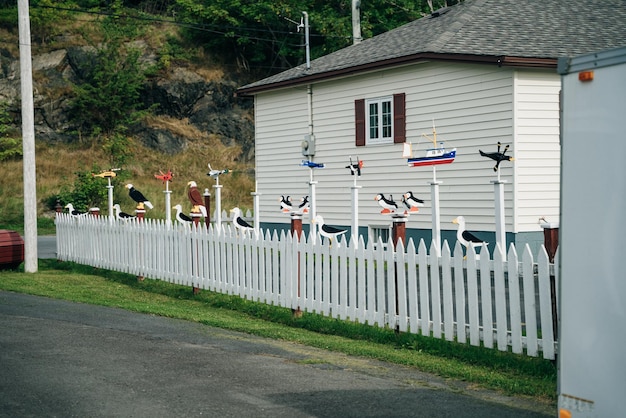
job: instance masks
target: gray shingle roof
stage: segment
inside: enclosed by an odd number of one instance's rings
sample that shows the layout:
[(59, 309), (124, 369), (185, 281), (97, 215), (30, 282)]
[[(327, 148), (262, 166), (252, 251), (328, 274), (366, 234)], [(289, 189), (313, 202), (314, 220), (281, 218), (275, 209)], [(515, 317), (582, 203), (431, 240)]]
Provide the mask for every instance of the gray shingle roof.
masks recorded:
[(556, 67), (558, 57), (578, 55), (626, 45), (626, 0), (466, 0), (461, 3), (441, 10), (439, 17), (427, 16), (390, 31), (314, 60), (309, 71), (302, 65), (242, 87), (239, 92), (245, 94), (349, 74), (374, 68), (397, 65), (408, 62), (427, 59), (440, 59), (464, 61), (483, 61), (501, 65), (540, 66)]

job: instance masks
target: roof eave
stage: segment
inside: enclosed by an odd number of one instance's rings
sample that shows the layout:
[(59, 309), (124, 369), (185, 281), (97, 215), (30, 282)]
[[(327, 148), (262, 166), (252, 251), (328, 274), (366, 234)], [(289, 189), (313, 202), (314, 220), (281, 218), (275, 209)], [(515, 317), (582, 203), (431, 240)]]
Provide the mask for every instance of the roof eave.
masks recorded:
[(378, 61), (351, 67), (292, 78), (287, 80), (245, 88), (237, 89), (237, 95), (244, 96), (252, 95), (263, 92), (317, 82), (385, 68), (395, 67), (421, 61), (450, 61), (464, 63), (477, 63), (526, 68), (557, 68), (557, 58), (538, 58), (460, 54), (419, 53), (411, 55)]

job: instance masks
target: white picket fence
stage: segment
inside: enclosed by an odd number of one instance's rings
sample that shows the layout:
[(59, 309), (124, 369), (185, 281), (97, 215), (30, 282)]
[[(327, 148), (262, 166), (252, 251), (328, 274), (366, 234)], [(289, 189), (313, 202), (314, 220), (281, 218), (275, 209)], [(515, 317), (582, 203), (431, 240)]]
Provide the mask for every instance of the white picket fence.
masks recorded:
[(255, 301), (398, 330), (463, 343), (549, 359), (555, 359), (556, 344), (553, 326), (553, 298), (550, 281), (555, 269), (543, 247), (536, 261), (527, 245), (520, 261), (515, 248), (511, 246), (506, 257), (496, 250), (492, 260), (485, 246), (477, 257), (473, 250), (464, 258), (463, 249), (458, 243), (452, 253), (445, 241), (441, 251), (431, 245), (430, 253), (422, 240), (415, 249), (412, 239), (406, 245), (368, 245), (349, 246), (344, 242), (330, 246), (320, 240), (295, 239), (289, 234), (264, 231), (257, 237), (252, 234), (239, 234), (229, 226), (220, 230), (204, 226), (192, 227), (155, 220), (111, 222), (105, 217), (90, 216), (79, 219), (60, 213), (56, 218), (58, 259), (233, 295)]

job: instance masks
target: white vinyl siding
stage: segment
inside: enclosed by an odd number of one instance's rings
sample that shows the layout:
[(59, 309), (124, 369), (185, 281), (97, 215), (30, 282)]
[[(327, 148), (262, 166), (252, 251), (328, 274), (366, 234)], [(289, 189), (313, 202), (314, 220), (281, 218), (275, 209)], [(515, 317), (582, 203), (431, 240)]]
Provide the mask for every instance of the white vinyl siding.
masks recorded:
[(515, 125), (516, 159), (515, 163), (516, 177), (516, 220), (515, 231), (540, 231), (539, 218), (544, 217), (551, 222), (559, 222), (560, 181), (559, 106), (560, 77), (558, 74), (533, 71), (516, 72), (515, 83)]
[[(355, 147), (354, 99), (385, 97), (401, 92), (406, 94), (406, 139), (413, 144), (414, 154), (422, 153), (430, 144), (421, 134), (432, 135), (433, 119), (436, 127), (438, 140), (448, 148), (458, 148), (455, 163), (437, 167), (437, 180), (440, 181), (441, 230), (456, 230), (451, 219), (464, 214), (469, 230), (495, 231), (494, 218), (493, 161), (479, 155), (479, 150), (495, 152), (498, 141), (511, 146), (509, 154), (517, 158), (514, 162), (505, 161), (500, 166), (501, 179), (507, 181), (505, 185), (506, 231), (536, 230), (537, 224), (530, 227), (527, 220), (519, 228), (514, 218), (514, 187), (533, 188), (533, 176), (555, 176), (558, 184), (558, 169), (550, 174), (550, 169), (559, 162), (545, 161), (551, 166), (536, 174), (526, 168), (528, 164), (522, 156), (530, 151), (532, 123), (529, 119), (525, 126), (514, 127), (514, 70), (475, 64), (435, 63), (421, 63), (312, 85), (313, 103), (312, 109), (316, 151), (314, 161), (325, 164), (326, 168), (313, 170), (317, 184), (317, 213), (322, 214), (327, 224), (349, 226), (351, 222), (351, 188), (354, 180), (346, 166), (350, 156), (364, 161), (362, 176), (359, 180), (359, 222), (361, 227), (385, 224), (391, 221), (388, 215), (382, 215), (374, 196), (379, 193), (390, 196), (401, 206), (401, 196), (409, 190), (426, 201), (425, 206), (409, 218), (407, 228), (431, 229), (430, 184), (433, 176), (432, 167), (409, 168), (402, 156), (402, 144)], [(298, 166), (301, 160), (300, 141), (308, 133), (307, 90), (303, 86), (256, 95), (256, 156), (258, 185), (261, 196), (261, 222), (290, 222), (289, 216), (279, 212), (278, 200), (281, 195), (290, 195), (293, 201), (309, 193), (309, 169)], [(518, 190), (518, 202), (526, 205), (529, 192)], [(514, 133), (525, 140), (521, 149), (514, 142)], [(554, 145), (544, 143), (549, 148), (546, 158), (550, 158)], [(552, 193), (553, 186), (546, 184), (546, 194)]]

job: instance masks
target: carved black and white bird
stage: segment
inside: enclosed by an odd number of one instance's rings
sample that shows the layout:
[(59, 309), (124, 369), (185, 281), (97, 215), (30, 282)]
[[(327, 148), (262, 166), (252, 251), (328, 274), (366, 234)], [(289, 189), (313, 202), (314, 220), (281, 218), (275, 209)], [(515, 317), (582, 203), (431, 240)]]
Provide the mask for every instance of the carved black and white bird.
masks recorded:
[(254, 228), (243, 219), (241, 210), (237, 206), (230, 210), (233, 216), (232, 221), (233, 225), (236, 229), (245, 233), (245, 232), (254, 230)]
[(68, 213), (73, 217), (80, 217), (85, 216), (89, 213), (87, 212), (85, 212), (79, 211), (74, 208), (72, 203), (68, 203), (65, 207), (67, 210), (68, 208)]
[(497, 162), (494, 167), (493, 171), (498, 171), (500, 163), (503, 161), (514, 161), (514, 157), (505, 155), (509, 148), (508, 143), (505, 147), (503, 152), (500, 152), (501, 146), (501, 142), (497, 142), (497, 152), (490, 153), (486, 153), (481, 150), (479, 150), (480, 155), (491, 159)]
[(125, 212), (121, 211), (121, 208), (119, 204), (114, 204), (113, 207), (115, 215), (116, 220), (124, 220), (124, 221), (136, 218), (136, 216), (129, 214)]
[(308, 213), (310, 204), (309, 199), (309, 195), (302, 197), (300, 201), (301, 202), (298, 207), (297, 213), (302, 214)]
[(319, 231), (321, 236), (326, 237), (330, 242), (332, 246), (332, 240), (338, 240), (338, 237), (347, 232), (347, 229), (342, 229), (331, 226), (324, 223), (324, 218), (320, 215), (316, 215), (312, 221), (312, 223), (319, 225)]
[(466, 230), (466, 224), (464, 216), (458, 216), (451, 222), (458, 225), (457, 234), (457, 239), (461, 244), (467, 248), (481, 246), (485, 241), (479, 238), (473, 234)]
[(415, 212), (419, 211), (419, 207), (423, 207), (424, 205), (424, 200), (420, 199), (415, 196), (414, 195), (412, 191), (409, 191), (403, 195), (402, 201), (405, 206), (408, 210), (410, 212)]
[(395, 212), (398, 208), (397, 202), (393, 201), (393, 198), (391, 194), (388, 199), (382, 194), (380, 194), (376, 195), (375, 199), (383, 209), (380, 214), (386, 214), (395, 213)]
[(281, 195), (281, 198), (279, 199), (281, 211), (284, 213), (288, 213), (292, 211), (293, 209), (293, 205), (290, 199), (290, 196), (287, 196)]
[(354, 175), (361, 176), (361, 170), (363, 166), (363, 161), (358, 159), (358, 155), (357, 158), (357, 162), (355, 163), (352, 162), (352, 158), (350, 156), (350, 162), (349, 166), (344, 167), (350, 169), (351, 175)]
[(178, 204), (171, 208), (177, 211), (175, 217), (178, 222), (182, 224), (189, 224), (192, 222), (192, 218), (191, 218), (182, 212), (182, 205)]
[(144, 208), (144, 205), (150, 209), (153, 209), (153, 205), (140, 191), (134, 188), (133, 184), (128, 183), (125, 187), (129, 189), (129, 196), (138, 204), (137, 207), (140, 210)]

